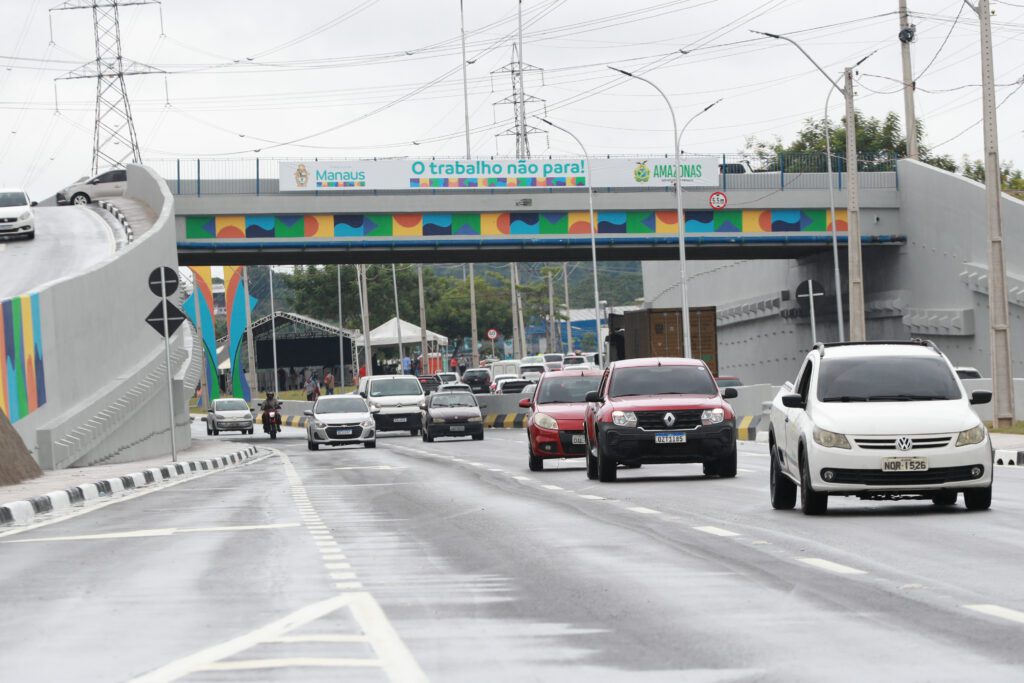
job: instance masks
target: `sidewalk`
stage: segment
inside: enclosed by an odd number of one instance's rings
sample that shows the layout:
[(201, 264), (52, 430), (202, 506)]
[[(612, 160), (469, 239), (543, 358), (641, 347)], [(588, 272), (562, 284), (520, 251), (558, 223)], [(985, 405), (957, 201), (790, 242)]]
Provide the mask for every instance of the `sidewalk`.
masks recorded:
[[(43, 476), (14, 485), (0, 486), (0, 506), (13, 501), (28, 500), (32, 498), (105, 479), (116, 478), (132, 473), (141, 472), (150, 468), (166, 466), (171, 463), (171, 458), (168, 454), (162, 457), (144, 460), (66, 469), (44, 472)], [(208, 459), (238, 451), (249, 445), (225, 440), (194, 440), (191, 448), (178, 452), (178, 462)]]

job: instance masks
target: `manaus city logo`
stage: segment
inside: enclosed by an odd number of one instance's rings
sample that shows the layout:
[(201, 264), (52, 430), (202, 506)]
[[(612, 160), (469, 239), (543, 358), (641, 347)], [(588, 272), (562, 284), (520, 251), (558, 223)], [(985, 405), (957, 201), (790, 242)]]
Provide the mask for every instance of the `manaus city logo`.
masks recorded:
[(634, 180), (638, 183), (647, 183), (651, 177), (651, 173), (650, 169), (647, 165), (647, 161), (638, 162), (633, 171)]
[(303, 163), (299, 163), (294, 173), (294, 177), (296, 186), (302, 188), (307, 186), (309, 178), (309, 172)]

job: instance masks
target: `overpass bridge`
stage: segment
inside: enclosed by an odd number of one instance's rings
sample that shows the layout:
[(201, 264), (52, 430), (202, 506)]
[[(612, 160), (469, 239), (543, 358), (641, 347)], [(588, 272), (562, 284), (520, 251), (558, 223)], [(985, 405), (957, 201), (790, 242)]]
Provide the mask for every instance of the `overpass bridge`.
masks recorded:
[[(279, 160), (231, 161), (176, 160), (152, 163), (174, 195), (178, 254), (182, 265), (223, 265), (422, 262), (483, 262), (589, 260), (591, 227), (585, 187), (511, 187), (493, 188), (420, 187), (407, 189), (326, 191), (282, 191)], [(781, 158), (765, 162), (766, 172), (721, 173), (714, 187), (687, 187), (683, 200), (688, 257), (695, 259), (770, 259), (798, 257), (831, 249), (828, 180), (822, 155), (801, 155), (796, 159)], [(678, 258), (675, 196), (670, 185), (638, 188), (594, 187), (598, 258), (606, 260), (669, 260)], [(899, 177), (893, 162), (860, 173), (863, 245), (872, 248), (889, 248), (906, 243), (899, 230)], [(846, 243), (846, 176), (840, 168), (832, 174), (840, 245)], [(709, 196), (717, 190), (726, 193), (729, 205), (720, 211), (709, 207)], [(721, 161), (724, 169), (738, 166), (726, 157)]]

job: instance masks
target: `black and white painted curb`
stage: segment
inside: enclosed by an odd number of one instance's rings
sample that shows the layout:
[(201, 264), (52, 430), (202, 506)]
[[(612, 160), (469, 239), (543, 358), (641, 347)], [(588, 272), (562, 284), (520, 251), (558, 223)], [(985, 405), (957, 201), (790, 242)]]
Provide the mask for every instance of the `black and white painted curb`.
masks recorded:
[(0, 506), (0, 527), (30, 524), (42, 515), (50, 513), (64, 513), (75, 507), (80, 507), (99, 499), (115, 497), (127, 491), (139, 489), (174, 479), (185, 478), (202, 472), (226, 468), (252, 459), (257, 454), (257, 448), (252, 446), (231, 454), (210, 459), (174, 463), (148, 469), (138, 472), (55, 491), (26, 500), (14, 501)]
[(133, 229), (122, 211), (112, 203), (104, 200), (98, 200), (97, 203), (100, 207), (114, 216), (120, 223), (125, 231), (128, 245), (134, 241), (134, 234)]
[(1024, 466), (1024, 451), (997, 449), (994, 455), (996, 465)]

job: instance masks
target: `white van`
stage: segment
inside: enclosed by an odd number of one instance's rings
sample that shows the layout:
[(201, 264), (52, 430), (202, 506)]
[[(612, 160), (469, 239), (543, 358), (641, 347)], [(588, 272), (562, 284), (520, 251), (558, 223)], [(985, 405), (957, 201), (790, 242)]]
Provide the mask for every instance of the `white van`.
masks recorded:
[(505, 374), (519, 376), (521, 362), (517, 360), (503, 360), (491, 363), (488, 368), (490, 370), (492, 378)]
[(377, 375), (361, 378), (359, 384), (359, 394), (366, 399), (373, 414), (377, 431), (409, 431), (412, 436), (418, 435), (421, 427), (420, 404), (424, 399), (425, 394), (419, 379), (410, 375)]

